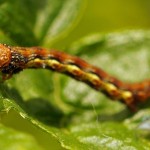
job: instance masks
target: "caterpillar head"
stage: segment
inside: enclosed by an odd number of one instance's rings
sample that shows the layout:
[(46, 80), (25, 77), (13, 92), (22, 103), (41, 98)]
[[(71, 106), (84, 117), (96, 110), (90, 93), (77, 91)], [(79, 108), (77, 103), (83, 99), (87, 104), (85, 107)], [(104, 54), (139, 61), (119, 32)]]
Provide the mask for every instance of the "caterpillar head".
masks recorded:
[(8, 65), (10, 63), (11, 59), (11, 51), (10, 47), (4, 44), (0, 44), (0, 68), (1, 68)]

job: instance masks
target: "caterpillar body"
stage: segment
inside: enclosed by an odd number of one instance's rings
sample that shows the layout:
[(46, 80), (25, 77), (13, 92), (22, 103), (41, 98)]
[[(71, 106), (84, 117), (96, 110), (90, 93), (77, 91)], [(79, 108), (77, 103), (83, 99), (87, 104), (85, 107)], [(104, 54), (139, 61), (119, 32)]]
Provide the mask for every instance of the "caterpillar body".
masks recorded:
[(23, 70), (25, 69), (32, 68), (43, 68), (48, 69), (62, 73), (66, 74), (79, 81), (81, 81), (87, 84), (91, 87), (98, 91), (100, 91), (113, 100), (118, 100), (124, 103), (130, 108), (133, 110), (136, 110), (136, 105), (137, 103), (146, 101), (150, 96), (150, 80), (144, 81), (140, 83), (130, 83), (132, 84), (122, 82), (116, 78), (109, 75), (106, 72), (99, 68), (94, 66), (79, 58), (78, 57), (69, 55), (63, 52), (53, 50), (49, 50), (44, 48), (36, 47), (12, 47), (5, 44), (0, 44), (0, 70), (2, 74), (2, 80), (6, 80), (12, 77), (12, 75), (18, 73)]

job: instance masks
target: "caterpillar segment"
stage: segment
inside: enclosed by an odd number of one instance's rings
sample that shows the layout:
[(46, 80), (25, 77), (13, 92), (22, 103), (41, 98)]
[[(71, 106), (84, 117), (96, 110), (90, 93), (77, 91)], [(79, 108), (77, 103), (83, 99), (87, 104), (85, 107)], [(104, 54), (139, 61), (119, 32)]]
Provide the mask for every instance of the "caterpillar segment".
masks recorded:
[(2, 73), (2, 77), (4, 81), (12, 77), (12, 75), (18, 73), (23, 70), (26, 69), (36, 68), (36, 69), (40, 68), (47, 69), (62, 73), (67, 75), (79, 81), (83, 82), (87, 84), (91, 87), (98, 91), (100, 91), (113, 100), (117, 100), (122, 102), (126, 104), (128, 107), (134, 111), (136, 110), (136, 105), (137, 103), (146, 101), (150, 96), (150, 82), (149, 80), (141, 82), (142, 83), (125, 83), (121, 81), (116, 78), (109, 75), (101, 69), (97, 67), (93, 66), (89, 64), (85, 61), (75, 56), (72, 56), (67, 54), (63, 52), (52, 50), (48, 50), (44, 48), (36, 47), (14, 47), (8, 46), (5, 44), (0, 44), (0, 69)]

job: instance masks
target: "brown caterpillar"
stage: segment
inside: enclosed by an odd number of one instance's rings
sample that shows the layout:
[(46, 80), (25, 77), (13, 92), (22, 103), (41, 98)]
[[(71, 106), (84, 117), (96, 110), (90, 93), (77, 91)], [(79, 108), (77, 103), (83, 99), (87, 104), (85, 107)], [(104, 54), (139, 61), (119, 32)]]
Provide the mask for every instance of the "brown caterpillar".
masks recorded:
[(100, 91), (109, 97), (114, 100), (119, 100), (124, 103), (130, 108), (133, 110), (136, 110), (136, 105), (137, 103), (146, 101), (150, 96), (150, 80), (142, 82), (143, 83), (134, 83), (130, 84), (128, 83), (124, 83), (121, 81), (109, 75), (105, 72), (99, 68), (96, 67), (89, 64), (83, 60), (77, 57), (66, 54), (62, 52), (56, 51), (53, 50), (49, 51), (47, 49), (36, 47), (11, 47), (4, 44), (0, 44), (0, 69), (2, 73), (2, 76), (3, 80), (9, 79), (12, 75), (17, 73), (23, 70), (23, 69), (32, 68), (43, 68), (48, 69), (69, 75), (70, 76), (77, 80), (84, 82), (93, 88), (98, 91)]

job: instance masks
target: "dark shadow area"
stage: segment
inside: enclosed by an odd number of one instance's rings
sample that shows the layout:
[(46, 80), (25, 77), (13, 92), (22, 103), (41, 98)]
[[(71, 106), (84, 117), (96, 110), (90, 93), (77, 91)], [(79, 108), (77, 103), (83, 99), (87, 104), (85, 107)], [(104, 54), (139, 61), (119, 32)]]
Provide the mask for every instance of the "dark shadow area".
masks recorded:
[(99, 122), (113, 121), (117, 122), (115, 121), (120, 122), (129, 117), (131, 117), (135, 114), (134, 113), (127, 109), (125, 109), (121, 111), (111, 115), (112, 114), (99, 114), (98, 117), (97, 116)]
[(139, 109), (144, 109), (142, 108), (146, 109), (144, 108), (150, 108), (150, 98), (148, 99), (147, 100), (147, 101), (143, 103), (139, 103), (138, 106)]
[(25, 102), (26, 110), (29, 115), (36, 118), (37, 119), (42, 122), (46, 124), (55, 126), (60, 127), (61, 125), (62, 120), (64, 116), (63, 112), (56, 107), (55, 107), (50, 103), (47, 101), (43, 99), (39, 98), (34, 98), (36, 99), (30, 99), (29, 101)]
[(26, 101), (24, 101), (22, 97), (19, 93), (15, 88), (9, 88), (7, 85), (4, 84), (0, 85), (0, 87), (2, 96), (9, 99), (14, 101), (17, 104), (30, 116), (37, 119), (38, 120), (45, 124), (50, 125), (57, 127), (59, 127), (63, 124), (61, 123), (64, 117), (65, 117), (62, 111), (53, 105), (49, 102), (45, 100), (42, 98), (36, 98), (30, 99)]

